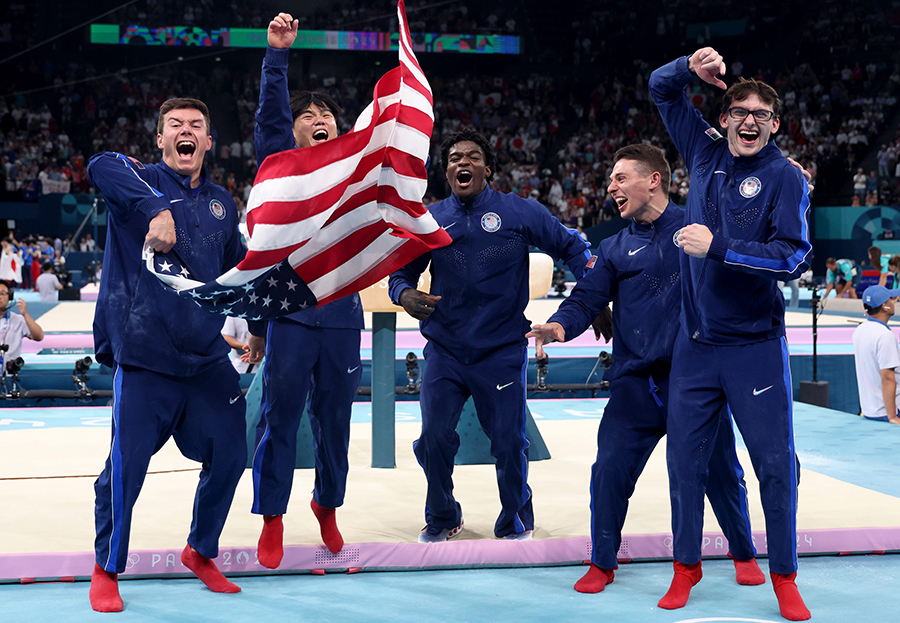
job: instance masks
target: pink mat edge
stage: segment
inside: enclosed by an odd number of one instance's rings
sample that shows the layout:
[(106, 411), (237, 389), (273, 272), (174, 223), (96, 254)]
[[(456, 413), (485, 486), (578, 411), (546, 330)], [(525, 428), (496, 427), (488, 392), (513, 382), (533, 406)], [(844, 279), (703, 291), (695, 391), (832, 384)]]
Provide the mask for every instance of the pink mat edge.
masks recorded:
[[(450, 569), (454, 568), (569, 565), (577, 565), (590, 558), (590, 539), (586, 537), (568, 537), (528, 541), (466, 540), (424, 545), (416, 543), (371, 543), (347, 544), (339, 554), (332, 554), (320, 545), (286, 546), (282, 565), (276, 570), (268, 570), (256, 562), (256, 547), (222, 547), (216, 560), (222, 572), (250, 575), (323, 571), (337, 572), (371, 570)], [(841, 554), (867, 554), (900, 551), (900, 527), (798, 530), (798, 555)], [(61, 578), (89, 579), (95, 555), (91, 552), (35, 553), (0, 554), (0, 583), (57, 580)], [(124, 578), (150, 577), (156, 578), (191, 574), (180, 562), (180, 550), (132, 550)], [(619, 553), (620, 562), (671, 559), (671, 536), (667, 534), (625, 535)], [(727, 552), (727, 543), (721, 533), (704, 533), (703, 557), (724, 557)], [(752, 533), (760, 555), (765, 553), (765, 532)]]

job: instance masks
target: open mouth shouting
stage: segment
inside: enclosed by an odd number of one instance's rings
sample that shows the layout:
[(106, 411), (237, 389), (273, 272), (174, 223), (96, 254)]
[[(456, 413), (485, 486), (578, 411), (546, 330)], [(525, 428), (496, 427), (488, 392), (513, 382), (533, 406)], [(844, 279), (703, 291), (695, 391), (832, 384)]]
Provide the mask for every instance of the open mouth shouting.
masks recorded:
[(323, 142), (328, 140), (328, 134), (327, 129), (321, 128), (314, 131), (312, 135), (312, 139), (317, 142)]
[(759, 131), (742, 129), (738, 132), (738, 136), (741, 143), (747, 145), (751, 145), (755, 144), (758, 139), (760, 135)]
[(186, 140), (179, 140), (176, 144), (176, 152), (179, 160), (187, 162), (191, 160), (196, 152), (197, 146), (192, 141)]
[(473, 178), (471, 171), (467, 170), (460, 170), (457, 175), (457, 182), (458, 186), (462, 189), (468, 188), (472, 182)]

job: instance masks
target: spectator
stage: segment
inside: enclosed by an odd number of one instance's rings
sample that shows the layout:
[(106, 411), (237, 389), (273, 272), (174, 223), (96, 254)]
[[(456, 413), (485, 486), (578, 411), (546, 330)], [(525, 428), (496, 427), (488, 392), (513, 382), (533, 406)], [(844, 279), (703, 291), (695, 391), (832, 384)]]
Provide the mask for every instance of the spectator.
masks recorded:
[(47, 262), (42, 267), (42, 273), (38, 278), (36, 282), (36, 287), (40, 294), (40, 298), (41, 302), (54, 302), (58, 300), (58, 291), (64, 288), (57, 277), (53, 272), (53, 264)]

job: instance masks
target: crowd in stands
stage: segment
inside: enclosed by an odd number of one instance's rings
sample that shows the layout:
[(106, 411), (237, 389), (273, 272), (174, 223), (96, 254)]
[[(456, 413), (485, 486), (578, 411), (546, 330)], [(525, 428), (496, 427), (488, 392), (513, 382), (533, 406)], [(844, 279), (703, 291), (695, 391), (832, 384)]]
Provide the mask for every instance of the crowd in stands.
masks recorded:
[[(76, 243), (70, 234), (64, 239), (57, 237), (27, 235), (20, 241), (11, 234), (0, 241), (0, 279), (17, 288), (36, 289), (38, 276), (43, 272), (52, 272), (66, 285), (71, 285), (66, 265), (66, 255), (70, 250), (86, 252), (101, 251), (93, 239), (92, 234), (88, 233)], [(102, 265), (98, 262), (91, 265), (92, 279), (99, 279), (98, 265)]]
[[(650, 71), (662, 61), (633, 59), (613, 70), (605, 58), (612, 41), (646, 32), (657, 35), (653, 45), (671, 51), (692, 15), (708, 3), (659, 3), (656, 21), (630, 8), (618, 17), (617, 30), (604, 40), (613, 15), (601, 5), (576, 16), (549, 17), (548, 33), (567, 28), (579, 35), (560, 40), (557, 60), (569, 54), (577, 66), (610, 67), (606, 72), (572, 70), (558, 74), (528, 69), (485, 68), (450, 74), (446, 70), (429, 74), (436, 98), (428, 202), (447, 196), (438, 149), (441, 138), (464, 126), (474, 126), (490, 138), (498, 153), (497, 189), (539, 199), (565, 223), (585, 228), (617, 216), (615, 202), (605, 193), (614, 152), (624, 144), (643, 140), (666, 148), (674, 169), (669, 191), (676, 203), (685, 199), (690, 180), (646, 91)], [(214, 126), (214, 146), (208, 161), (212, 180), (230, 189), (240, 207), (246, 204), (257, 166), (253, 146), (254, 115), (259, 89), (258, 56), (238, 70), (225, 61), (211, 69), (176, 63), (137, 73), (107, 75), (99, 67), (85, 63), (25, 68), (19, 83), (32, 83), (42, 74), (58, 87), (37, 97), (0, 99), (0, 166), (6, 198), (32, 199), (49, 190), (92, 192), (86, 173), (86, 159), (98, 151), (114, 150), (150, 163), (160, 159), (154, 138), (158, 106), (168, 97), (189, 93), (204, 99), (224, 94), (233, 102), (232, 136), (220, 141)], [(856, 61), (846, 54), (838, 61), (798, 56), (771, 70), (767, 57), (738, 53), (729, 58), (729, 81), (745, 75), (765, 80), (776, 88), (783, 102), (778, 147), (809, 170), (821, 191), (858, 203), (900, 202), (900, 134), (877, 146), (889, 122), (897, 116), (900, 91), (900, 65), (870, 57)], [(217, 28), (222, 14), (234, 25), (263, 28), (278, 8), (268, 2), (252, 4), (203, 2), (139, 2), (120, 11), (116, 21), (152, 24), (174, 22)], [(469, 3), (407, 3), (413, 30), (516, 32), (523, 20), (515, 8), (474, 6)], [(878, 12), (875, 3), (855, 31), (836, 11), (839, 3), (828, 0), (808, 31), (798, 39), (806, 46), (820, 46), (831, 37), (847, 43), (860, 29), (878, 42), (900, 17)], [(351, 2), (322, 3), (301, 18), (301, 28), (359, 28), (370, 21), (378, 31), (396, 27), (383, 21), (397, 6), (391, 0), (359, 6)], [(346, 132), (371, 97), (371, 89), (384, 67), (341, 76), (310, 76), (306, 87), (329, 91), (345, 109), (341, 132)], [(708, 121), (717, 119), (720, 92), (696, 80), (690, 98)], [(766, 17), (750, 6), (747, 30), (762, 33)], [(857, 171), (868, 154), (878, 152), (876, 171)], [(540, 61), (547, 53), (537, 49), (533, 56)], [(697, 45), (710, 33), (701, 31)]]
[[(291, 12), (299, 21), (300, 29), (371, 31), (391, 32), (396, 29), (396, 0), (370, 0), (364, 3), (348, 0), (343, 0), (298, 6), (294, 3), (281, 3), (271, 0), (248, 3), (235, 0), (148, 0), (127, 6), (114, 14), (118, 22), (151, 26), (193, 26), (209, 30), (225, 26), (245, 28), (265, 28), (272, 17), (280, 11)], [(455, 0), (408, 0), (406, 7), (411, 32), (517, 34), (516, 10), (494, 5), (459, 2)]]

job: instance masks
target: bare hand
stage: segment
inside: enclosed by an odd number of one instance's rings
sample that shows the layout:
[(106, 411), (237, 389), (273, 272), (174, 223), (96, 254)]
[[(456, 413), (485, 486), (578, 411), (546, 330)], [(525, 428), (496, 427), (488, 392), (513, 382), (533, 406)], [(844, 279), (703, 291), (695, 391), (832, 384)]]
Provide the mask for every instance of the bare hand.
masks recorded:
[(163, 210), (156, 215), (150, 222), (148, 232), (145, 238), (145, 244), (155, 251), (162, 253), (166, 253), (174, 247), (176, 240), (176, 234), (174, 221), (169, 210)]
[(268, 45), (274, 48), (282, 49), (286, 49), (291, 47), (295, 40), (297, 35), (299, 20), (295, 19), (288, 13), (280, 13), (268, 24), (267, 37)]
[(533, 325), (532, 330), (526, 334), (525, 338), (535, 338), (536, 356), (541, 357), (545, 356), (543, 345), (558, 341), (565, 342), (565, 330), (562, 325), (556, 322)]
[(613, 326), (612, 321), (612, 314), (608, 304), (607, 304), (597, 317), (593, 320), (592, 325), (597, 342), (603, 337), (607, 344), (612, 337)]
[(713, 238), (713, 236), (709, 229), (704, 225), (694, 223), (686, 226), (677, 231), (674, 238), (675, 244), (684, 250), (684, 252), (693, 257), (704, 258), (707, 254)]
[(690, 70), (704, 81), (725, 90), (727, 86), (718, 76), (725, 75), (726, 67), (722, 57), (717, 51), (710, 47), (698, 49), (690, 58), (689, 63)]
[(400, 294), (399, 301), (401, 305), (409, 315), (418, 320), (425, 320), (433, 313), (436, 303), (443, 297), (426, 294), (413, 288), (407, 288)]
[(19, 311), (22, 316), (26, 316), (28, 312), (27, 311), (27, 304), (22, 298), (15, 300)]
[(264, 337), (250, 335), (248, 341), (247, 348), (248, 352), (241, 356), (241, 361), (255, 364), (260, 362), (264, 355), (266, 341)]
[(812, 193), (815, 187), (811, 182), (812, 178), (812, 174), (807, 170), (799, 163), (792, 158), (788, 157), (787, 159), (789, 163), (796, 167), (800, 169), (803, 175), (807, 182), (809, 193)]

